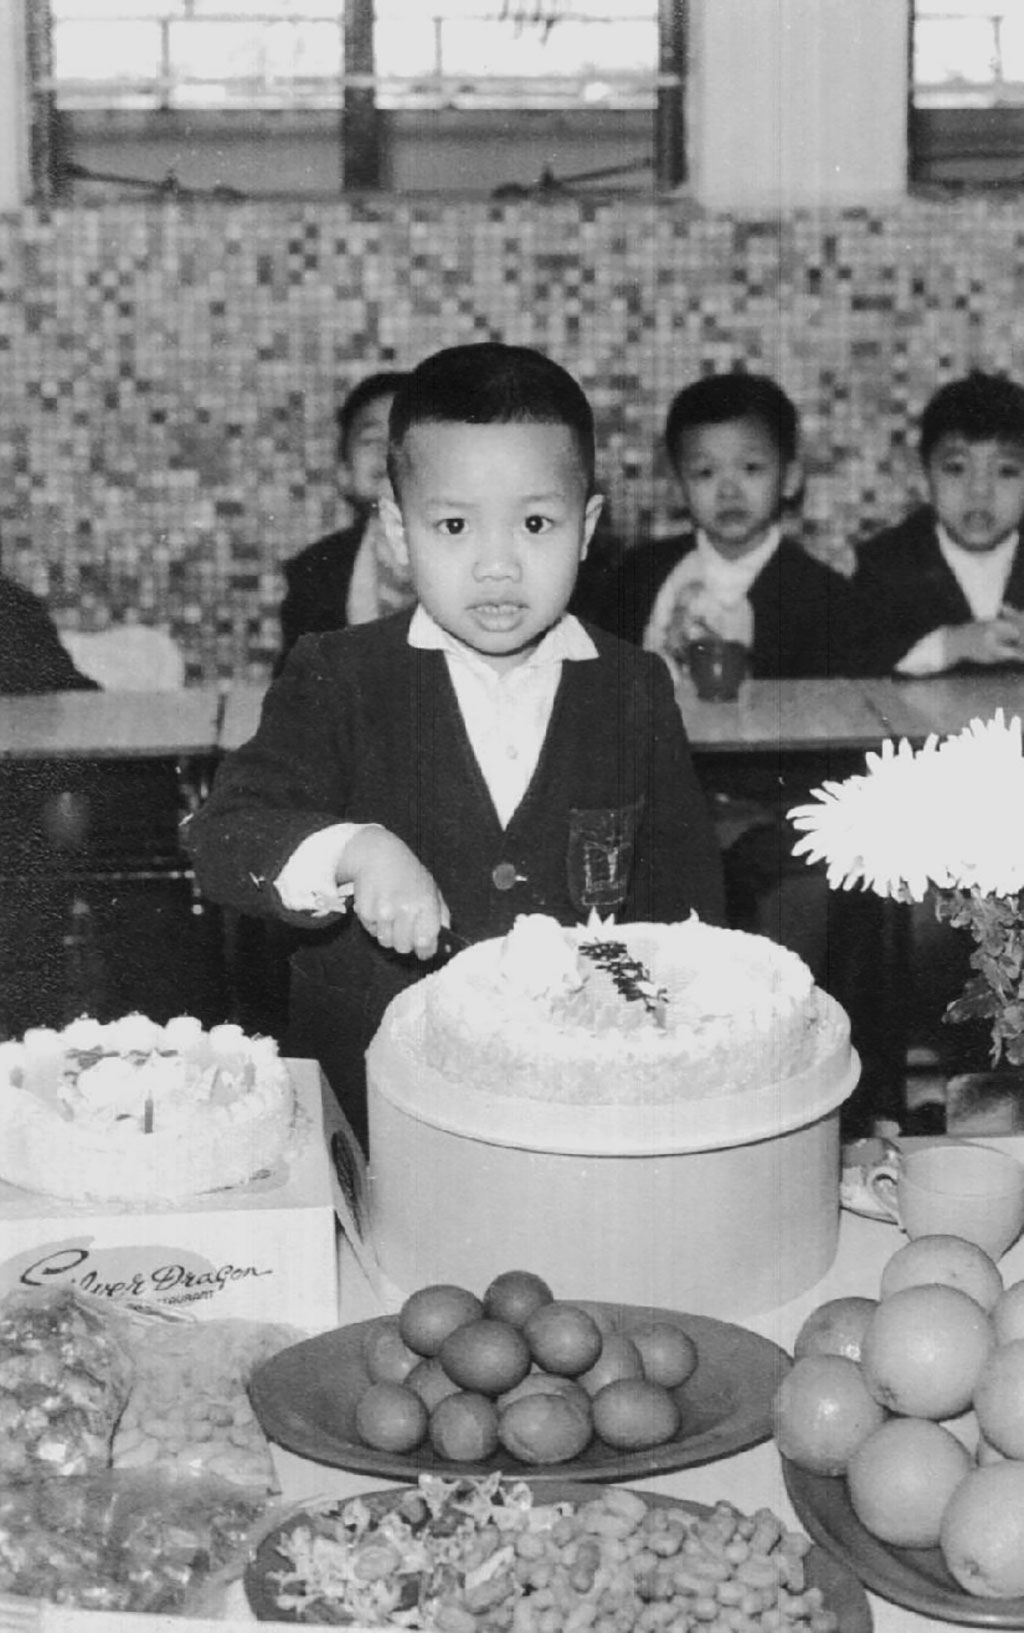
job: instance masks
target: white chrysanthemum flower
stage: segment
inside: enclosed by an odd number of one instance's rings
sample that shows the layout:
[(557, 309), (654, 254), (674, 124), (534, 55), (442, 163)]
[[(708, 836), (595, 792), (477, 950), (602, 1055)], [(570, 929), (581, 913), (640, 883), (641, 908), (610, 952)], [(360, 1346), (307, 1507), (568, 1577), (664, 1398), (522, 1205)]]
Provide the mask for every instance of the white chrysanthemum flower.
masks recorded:
[(991, 721), (974, 720), (965, 731), (942, 742), (932, 737), (916, 753), (907, 741), (884, 743), (880, 753), (867, 755), (867, 771), (816, 791), (814, 803), (795, 808), (788, 815), (802, 834), (793, 849), (811, 862), (824, 861), (832, 888), (851, 888), (859, 884), (879, 895), (921, 901), (931, 887), (973, 889), (983, 894), (1014, 895), (1024, 889), (1024, 753), (1020, 718), (1006, 722), (1001, 709)]

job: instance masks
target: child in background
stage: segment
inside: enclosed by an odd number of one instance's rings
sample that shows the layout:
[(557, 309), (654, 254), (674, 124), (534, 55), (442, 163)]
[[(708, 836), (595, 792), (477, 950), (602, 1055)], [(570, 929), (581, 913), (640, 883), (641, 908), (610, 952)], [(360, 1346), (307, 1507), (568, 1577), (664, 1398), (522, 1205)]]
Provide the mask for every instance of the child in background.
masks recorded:
[(864, 670), (870, 673), (922, 676), (958, 669), (1024, 664), (1024, 552), (1020, 532), (1024, 506), (1024, 387), (1004, 377), (975, 372), (940, 389), (927, 403), (921, 419), (919, 449), (930, 501), (901, 522), (862, 545), (853, 584), (860, 602)]
[[(855, 604), (848, 580), (810, 555), (796, 539), (786, 513), (794, 508), (802, 485), (797, 409), (776, 382), (764, 376), (736, 373), (705, 377), (680, 391), (671, 404), (665, 427), (665, 447), (693, 525), (685, 534), (638, 547), (624, 558), (605, 618), (608, 627), (683, 666), (687, 642), (707, 630), (749, 646), (751, 675), (758, 679), (797, 678), (849, 673), (857, 666)], [(715, 760), (712, 804), (724, 860), (729, 926), (768, 936), (802, 955), (821, 984), (848, 1008), (865, 1068), (862, 1101), (881, 1101), (890, 1077), (888, 1039), (875, 1026), (879, 1006), (863, 971), (880, 967), (875, 953), (880, 915), (877, 902), (829, 892), (825, 874), (792, 857), (795, 834), (786, 816), (831, 769), (817, 765), (795, 770), (793, 759), (767, 754)]]
[[(620, 567), (606, 616), (608, 628), (682, 665), (687, 642), (708, 630), (749, 647), (751, 674), (756, 678), (820, 676), (849, 667), (844, 655), (851, 637), (853, 602), (849, 584), (842, 576), (813, 558), (785, 531), (785, 510), (795, 502), (802, 484), (797, 408), (771, 378), (743, 373), (706, 377), (680, 390), (670, 406), (663, 439), (694, 530), (629, 551)], [(815, 967), (817, 931), (808, 938), (804, 897), (815, 889), (811, 873), (791, 860), (792, 835), (783, 813), (808, 795), (805, 786), (783, 781), (778, 762), (754, 776), (747, 764), (734, 784), (720, 777), (715, 799), (718, 832), (725, 850), (730, 924), (787, 942)], [(780, 891), (784, 875), (791, 877), (788, 893)]]
[(608, 611), (608, 627), (626, 638), (677, 659), (688, 639), (709, 630), (750, 647), (751, 674), (759, 679), (844, 673), (851, 604), (847, 580), (811, 556), (788, 534), (784, 513), (796, 500), (802, 485), (797, 411), (788, 396), (771, 378), (735, 373), (706, 377), (681, 390), (671, 404), (664, 431), (665, 450), (694, 527), (689, 532), (631, 550), (622, 562)]
[(378, 521), (377, 505), (386, 482), (387, 425), (391, 404), (406, 375), (397, 371), (373, 374), (355, 386), (336, 413), (340, 488), (356, 514), (351, 524), (314, 542), (284, 564), (286, 594), (281, 607), (282, 661), (301, 634), (342, 628), (411, 606), (412, 591), (390, 556)]
[(595, 490), (592, 411), (577, 383), (552, 361), (526, 348), (484, 343), (443, 350), (420, 365), (396, 394), (390, 421), (389, 470), (394, 497), (381, 503), (390, 542), (416, 588), (415, 612), (300, 642), (268, 693), (258, 734), (224, 764), (187, 837), (202, 887), (219, 902), (286, 920), (311, 932), (292, 961), (288, 1049), (318, 1059), (358, 1134), (367, 1138), (363, 1054), (391, 998), (430, 969), (444, 925), (469, 942), (507, 933), (519, 913), (541, 912), (573, 924), (595, 910), (637, 920), (677, 921), (696, 909), (708, 922), (722, 921), (719, 857), (667, 673), (660, 662), (565, 614), (602, 502)]

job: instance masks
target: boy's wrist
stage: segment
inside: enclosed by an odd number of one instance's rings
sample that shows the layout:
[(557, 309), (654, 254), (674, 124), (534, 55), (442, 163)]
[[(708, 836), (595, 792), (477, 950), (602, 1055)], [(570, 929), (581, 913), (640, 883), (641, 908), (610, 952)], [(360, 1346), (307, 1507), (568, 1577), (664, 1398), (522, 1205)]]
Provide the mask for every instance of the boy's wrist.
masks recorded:
[(379, 823), (356, 824), (346, 825), (349, 831), (338, 857), (336, 873), (339, 884), (350, 885), (355, 883), (360, 869), (364, 864), (368, 854), (376, 848), (373, 841), (369, 836), (376, 834), (389, 834), (389, 830)]
[(322, 913), (343, 908), (343, 898), (352, 893), (343, 866), (343, 859), (350, 843), (369, 825), (339, 823), (316, 831), (305, 839), (292, 854), (273, 882), (283, 906), (290, 911)]

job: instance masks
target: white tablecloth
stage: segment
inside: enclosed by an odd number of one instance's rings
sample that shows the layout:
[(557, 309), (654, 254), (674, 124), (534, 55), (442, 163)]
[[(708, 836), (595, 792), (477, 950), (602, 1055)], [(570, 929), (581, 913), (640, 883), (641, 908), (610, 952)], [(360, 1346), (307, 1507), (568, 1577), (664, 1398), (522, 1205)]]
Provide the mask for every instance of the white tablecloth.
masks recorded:
[[(838, 1256), (828, 1275), (806, 1295), (770, 1314), (746, 1324), (790, 1350), (805, 1316), (827, 1299), (847, 1295), (877, 1296), (882, 1267), (904, 1239), (892, 1226), (843, 1213)], [(711, 1504), (723, 1498), (748, 1511), (768, 1505), (790, 1525), (798, 1525), (783, 1484), (779, 1457), (771, 1441), (740, 1454), (702, 1467), (630, 1484)], [(226, 1620), (185, 1622), (165, 1617), (112, 1616), (47, 1607), (33, 1633), (182, 1633), (225, 1633), (232, 1625), (240, 1630), (253, 1624), (239, 1583), (232, 1586), (225, 1609)], [(274, 1455), (285, 1499), (299, 1499), (328, 1495), (351, 1495), (380, 1486), (387, 1482), (312, 1463), (274, 1446)], [(347, 1245), (343, 1242), (339, 1265), (341, 1317), (345, 1324), (381, 1314), (383, 1308), (359, 1269)], [(921, 1633), (925, 1628), (951, 1626), (916, 1614), (871, 1595), (876, 1633)], [(1001, 1267), (1007, 1285), (1024, 1277), (1024, 1238), (1003, 1259)], [(1024, 1140), (998, 1142), (1024, 1154)], [(268, 1633), (284, 1624), (263, 1624)]]

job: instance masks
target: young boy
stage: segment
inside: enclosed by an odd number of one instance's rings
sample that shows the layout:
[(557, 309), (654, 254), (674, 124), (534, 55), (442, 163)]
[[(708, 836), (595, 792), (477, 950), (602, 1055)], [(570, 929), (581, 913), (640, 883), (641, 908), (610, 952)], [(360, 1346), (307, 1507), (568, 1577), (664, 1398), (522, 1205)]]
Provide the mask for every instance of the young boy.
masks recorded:
[(734, 372), (703, 378), (680, 391), (670, 406), (663, 437), (666, 451), (693, 525), (692, 531), (631, 550), (623, 561), (611, 597), (607, 627), (651, 650), (678, 656), (689, 637), (705, 627), (750, 647), (751, 674), (758, 678), (817, 676), (842, 671), (852, 602), (844, 577), (815, 559), (784, 533), (783, 512), (795, 501), (802, 485), (796, 407), (771, 378)]
[[(519, 913), (542, 912), (572, 924), (595, 910), (627, 919), (676, 921), (694, 909), (713, 923), (722, 919), (721, 865), (667, 673), (662, 664), (565, 614), (602, 502), (595, 490), (592, 411), (576, 382), (551, 360), (524, 348), (485, 343), (443, 350), (420, 365), (396, 394), (390, 421), (389, 472), (395, 498), (381, 506), (392, 546), (409, 571), (419, 601), (414, 613), (300, 642), (268, 694), (258, 732), (220, 771), (210, 800), (191, 825), (189, 844), (202, 886), (217, 900), (306, 927), (311, 933), (292, 961), (288, 1049), (318, 1059), (359, 1134), (367, 1134), (362, 1056), (391, 998), (430, 968), (445, 924), (468, 942), (506, 933)], [(341, 892), (351, 893), (351, 913), (339, 911)]]
[(343, 628), (410, 604), (411, 591), (384, 567), (383, 582), (376, 524), (377, 505), (386, 479), (387, 423), (394, 394), (407, 376), (400, 372), (375, 373), (357, 384), (336, 412), (340, 486), (356, 515), (351, 524), (314, 542), (284, 564), (286, 592), (281, 608), (282, 661), (301, 634)]
[(862, 547), (853, 585), (859, 597), (863, 666), (868, 672), (923, 676), (955, 669), (1024, 664), (1024, 549), (1019, 532), (1024, 511), (1024, 387), (1004, 377), (975, 372), (940, 389), (928, 402), (921, 418), (919, 450), (930, 500), (901, 523), (878, 534)]

